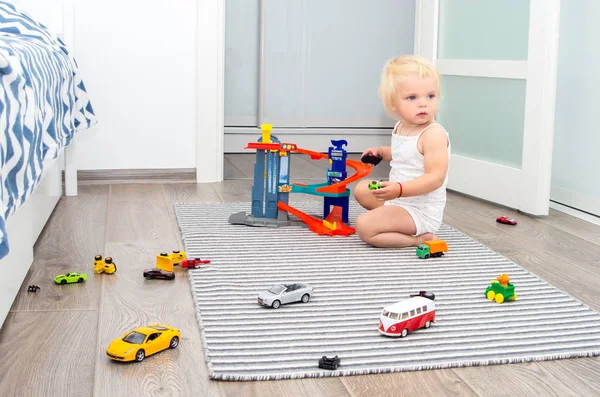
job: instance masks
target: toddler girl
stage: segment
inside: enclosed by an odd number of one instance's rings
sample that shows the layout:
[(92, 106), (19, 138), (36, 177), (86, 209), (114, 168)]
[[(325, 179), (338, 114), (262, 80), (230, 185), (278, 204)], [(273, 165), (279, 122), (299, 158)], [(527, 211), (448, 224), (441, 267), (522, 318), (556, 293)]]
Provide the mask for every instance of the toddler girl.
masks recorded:
[(359, 216), (356, 221), (357, 234), (364, 242), (377, 247), (399, 247), (416, 246), (427, 240), (437, 239), (435, 234), (441, 224), (446, 200), (446, 190), (450, 143), (447, 132), (435, 119), (440, 88), (440, 74), (428, 60), (417, 56), (401, 56), (387, 61), (382, 72), (379, 93), (387, 113), (399, 120), (392, 131), (391, 146), (373, 147), (365, 150), (363, 154), (379, 155), (390, 163), (389, 181), (381, 182), (382, 189), (368, 190), (369, 179), (360, 181), (354, 189), (355, 198), (362, 206), (370, 211)]

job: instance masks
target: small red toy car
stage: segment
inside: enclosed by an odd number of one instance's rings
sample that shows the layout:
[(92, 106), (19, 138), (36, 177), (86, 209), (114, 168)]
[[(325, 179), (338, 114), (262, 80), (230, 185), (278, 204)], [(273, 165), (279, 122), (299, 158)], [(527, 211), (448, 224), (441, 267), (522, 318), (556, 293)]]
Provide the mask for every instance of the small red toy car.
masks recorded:
[(496, 219), (496, 222), (506, 224), (512, 225), (516, 225), (517, 223), (517, 221), (506, 216), (501, 216)]
[(207, 264), (210, 263), (210, 260), (203, 260), (199, 258), (194, 258), (196, 259), (191, 259), (185, 260), (180, 262), (181, 267), (185, 269), (189, 268), (190, 269), (195, 269), (199, 267), (203, 264)]

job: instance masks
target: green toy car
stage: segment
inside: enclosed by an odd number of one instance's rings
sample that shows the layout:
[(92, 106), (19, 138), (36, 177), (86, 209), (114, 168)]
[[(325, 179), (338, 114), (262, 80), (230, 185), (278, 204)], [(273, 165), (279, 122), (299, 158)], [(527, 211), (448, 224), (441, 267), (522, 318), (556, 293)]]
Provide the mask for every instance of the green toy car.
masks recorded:
[(370, 182), (369, 181), (368, 188), (371, 190), (381, 189), (382, 187), (380, 183), (380, 181), (376, 181), (374, 180)]
[(83, 273), (69, 272), (70, 273), (58, 275), (54, 278), (54, 282), (57, 284), (78, 283), (80, 283), (87, 280), (87, 275)]
[(515, 286), (509, 282), (509, 278), (507, 274), (503, 274), (496, 279), (498, 280), (491, 280), (491, 285), (486, 288), (485, 292), (485, 296), (490, 300), (494, 300), (498, 303), (501, 303), (507, 300), (513, 301), (516, 300), (517, 296), (515, 292)]

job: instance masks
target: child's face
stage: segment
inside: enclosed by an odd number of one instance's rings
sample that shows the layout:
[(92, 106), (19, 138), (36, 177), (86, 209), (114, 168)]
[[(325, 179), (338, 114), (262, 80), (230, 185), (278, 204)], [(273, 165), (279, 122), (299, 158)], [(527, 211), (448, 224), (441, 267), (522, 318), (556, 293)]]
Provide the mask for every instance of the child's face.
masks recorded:
[(397, 84), (397, 95), (394, 102), (394, 109), (403, 122), (418, 125), (425, 124), (433, 119), (437, 111), (438, 90), (436, 82), (433, 78), (422, 78), (412, 75), (401, 77), (401, 79)]

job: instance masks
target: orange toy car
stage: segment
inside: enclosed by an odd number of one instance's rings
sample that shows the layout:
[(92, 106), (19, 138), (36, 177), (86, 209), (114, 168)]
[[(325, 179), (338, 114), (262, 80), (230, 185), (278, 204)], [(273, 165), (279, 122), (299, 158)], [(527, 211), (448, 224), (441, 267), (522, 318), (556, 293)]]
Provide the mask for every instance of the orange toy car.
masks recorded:
[(426, 241), (418, 246), (416, 253), (421, 259), (426, 259), (430, 257), (438, 257), (443, 256), (444, 252), (448, 252), (447, 243), (443, 240), (432, 240), (430, 241)]

